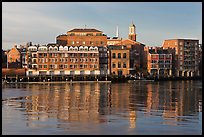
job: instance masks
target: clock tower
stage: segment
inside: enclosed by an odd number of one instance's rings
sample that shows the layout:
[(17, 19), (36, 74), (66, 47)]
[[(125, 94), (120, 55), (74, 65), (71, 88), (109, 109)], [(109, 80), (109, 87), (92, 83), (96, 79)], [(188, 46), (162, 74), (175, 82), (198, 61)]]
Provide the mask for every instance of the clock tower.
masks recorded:
[(129, 33), (128, 38), (131, 40), (136, 41), (136, 28), (134, 24), (132, 23), (129, 27)]

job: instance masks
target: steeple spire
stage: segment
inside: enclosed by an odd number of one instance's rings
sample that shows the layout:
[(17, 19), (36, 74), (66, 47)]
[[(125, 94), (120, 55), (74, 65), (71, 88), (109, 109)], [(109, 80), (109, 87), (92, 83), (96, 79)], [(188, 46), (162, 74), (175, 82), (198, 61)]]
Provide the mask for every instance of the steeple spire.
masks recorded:
[(119, 33), (118, 26), (116, 28), (116, 37), (118, 38), (119, 37)]

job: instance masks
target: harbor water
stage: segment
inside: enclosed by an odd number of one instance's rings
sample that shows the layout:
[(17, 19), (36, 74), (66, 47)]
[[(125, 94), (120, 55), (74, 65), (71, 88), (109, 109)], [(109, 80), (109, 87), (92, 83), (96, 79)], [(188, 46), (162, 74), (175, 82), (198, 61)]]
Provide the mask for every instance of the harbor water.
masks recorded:
[(65, 83), (13, 84), (2, 84), (2, 135), (45, 135), (49, 134), (58, 135), (83, 135), (87, 134), (96, 135), (102, 134), (103, 135), (202, 135), (202, 80), (184, 80), (182, 81), (159, 81), (155, 82), (149, 81), (133, 81), (129, 83), (103, 83), (97, 82), (91, 83), (87, 82), (81, 83)]

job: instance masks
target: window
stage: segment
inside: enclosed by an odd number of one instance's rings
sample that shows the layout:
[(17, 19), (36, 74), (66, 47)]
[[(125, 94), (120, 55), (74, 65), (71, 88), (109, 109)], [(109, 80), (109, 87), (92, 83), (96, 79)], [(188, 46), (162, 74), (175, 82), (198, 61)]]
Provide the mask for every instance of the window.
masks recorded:
[(73, 67), (73, 65), (70, 65), (71, 70)]
[(112, 65), (112, 68), (116, 68), (116, 64), (114, 62)]
[(44, 65), (44, 68), (47, 68), (47, 65)]
[(124, 61), (123, 66), (123, 68), (126, 68), (126, 63)]
[(63, 65), (59, 65), (59, 68), (62, 69), (63, 69)]
[(66, 64), (65, 63), (64, 68), (68, 68), (68, 65)]
[(29, 71), (29, 75), (32, 75), (32, 71)]
[(80, 66), (80, 69), (84, 68), (83, 67), (82, 63)]
[(118, 53), (118, 58), (121, 58), (121, 53)]
[(121, 64), (122, 63), (118, 62), (118, 68), (121, 68)]
[(52, 69), (54, 68), (54, 65), (50, 65), (49, 68)]
[(123, 58), (126, 58), (126, 53), (123, 53)]
[(116, 58), (116, 54), (114, 52), (112, 55), (112, 58)]
[(72, 46), (74, 43), (74, 41), (71, 41)]

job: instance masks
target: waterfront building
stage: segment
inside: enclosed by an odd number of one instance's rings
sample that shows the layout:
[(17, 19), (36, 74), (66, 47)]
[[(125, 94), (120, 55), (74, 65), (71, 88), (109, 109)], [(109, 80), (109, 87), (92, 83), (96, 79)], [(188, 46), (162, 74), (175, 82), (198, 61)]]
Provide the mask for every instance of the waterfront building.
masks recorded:
[(202, 76), (202, 44), (199, 44), (199, 47), (198, 58), (199, 72), (199, 76)]
[[(136, 74), (140, 75), (141, 72), (143, 72), (144, 66), (143, 68), (144, 64), (143, 57), (144, 53), (144, 49), (145, 45), (139, 42), (136, 42), (132, 40), (128, 39), (125, 39), (121, 41), (121, 44), (128, 49), (129, 49), (129, 53), (130, 57), (129, 55), (130, 63), (130, 74)], [(118, 45), (120, 44), (115, 44)]]
[(150, 76), (154, 76), (163, 77), (172, 76), (172, 64), (173, 56), (171, 51), (170, 53), (170, 49), (164, 49), (160, 47), (145, 47), (146, 59), (147, 66), (147, 70), (150, 75)]
[(129, 75), (130, 60), (129, 55), (130, 57), (129, 53), (130, 53), (129, 49), (128, 49), (123, 46), (108, 46), (109, 53), (110, 69), (110, 74), (115, 75), (121, 76), (125, 76)]
[(27, 68), (27, 57), (26, 59), (27, 55), (26, 57), (27, 50), (27, 46), (25, 45), (20, 45), (20, 49), (21, 59), (21, 63), (22, 67), (21, 65), (22, 68)]
[(134, 75), (135, 74), (140, 75), (146, 71), (146, 68), (144, 68), (144, 65), (145, 67), (143, 58), (144, 54), (144, 50), (145, 44), (143, 44), (137, 41), (136, 36), (136, 28), (134, 24), (133, 23), (129, 26), (129, 30), (128, 39), (121, 39), (117, 37), (110, 39), (107, 40), (107, 45), (112, 46), (121, 46), (121, 45), (126, 48), (129, 49), (129, 58), (130, 60), (129, 73)]
[(99, 52), (98, 47), (94, 46), (64, 46), (56, 44), (51, 44), (51, 43), (47, 45), (35, 45), (28, 47), (28, 58), (29, 60), (28, 65), (29, 71), (28, 69), (27, 74), (28, 76), (41, 75), (50, 75), (52, 76), (57, 75), (61, 76), (66, 75), (98, 75), (100, 74), (99, 65)]
[(199, 75), (198, 58), (199, 44), (199, 40), (187, 39), (170, 39), (168, 40), (164, 40), (163, 44), (163, 48), (175, 48), (175, 62), (176, 76), (194, 76), (198, 76)]
[(106, 75), (106, 76), (110, 74), (110, 66), (109, 68), (110, 64), (109, 66), (110, 61), (109, 63), (109, 57), (108, 59), (109, 55), (109, 52), (107, 46), (100, 46), (98, 47), (99, 53), (99, 63), (100, 75)]

